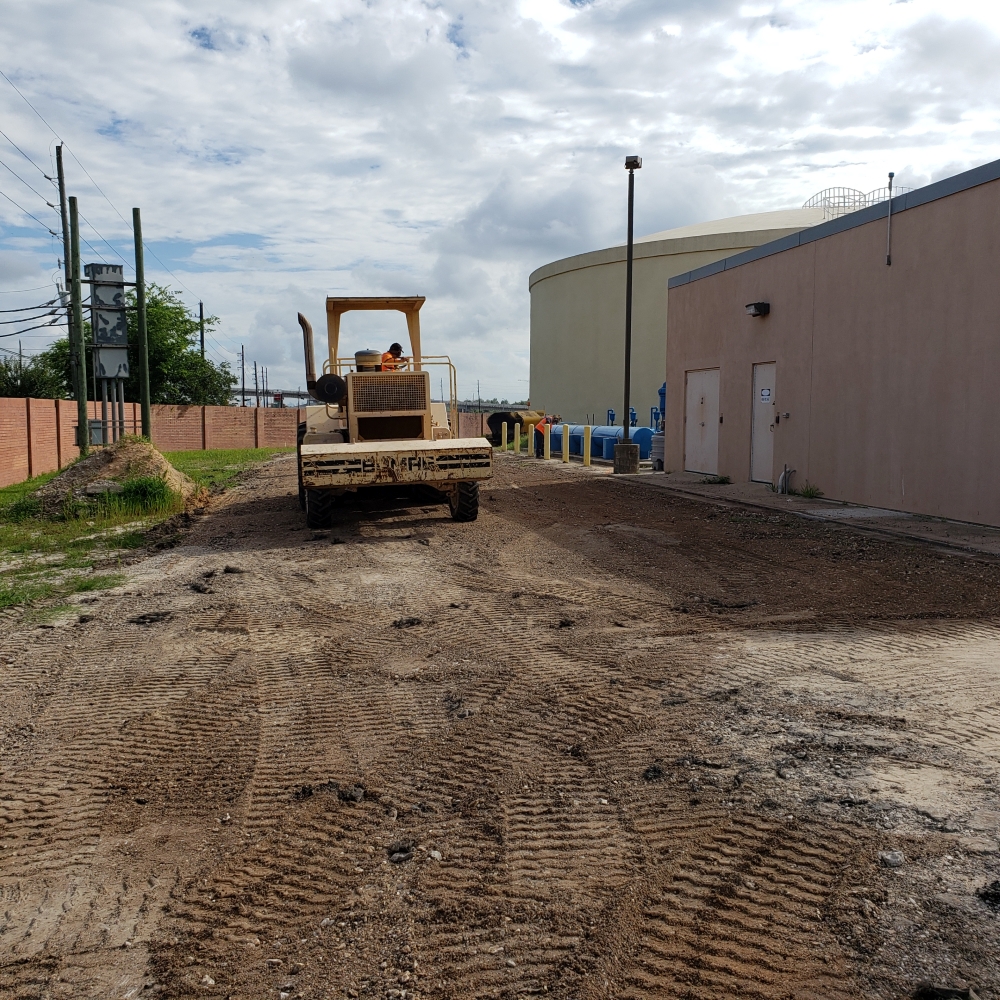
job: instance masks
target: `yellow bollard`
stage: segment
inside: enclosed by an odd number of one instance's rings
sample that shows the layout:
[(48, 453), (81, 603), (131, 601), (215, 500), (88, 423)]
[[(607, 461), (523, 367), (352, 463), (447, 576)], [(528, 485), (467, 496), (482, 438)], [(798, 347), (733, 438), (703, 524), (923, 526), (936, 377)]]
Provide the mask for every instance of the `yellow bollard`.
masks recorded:
[(551, 459), (551, 423), (545, 423), (543, 427), (543, 457), (546, 461)]
[(561, 426), (562, 463), (569, 463), (570, 455), (569, 425), (564, 423)]
[(583, 441), (583, 466), (591, 466), (591, 443), (592, 429), (590, 425), (584, 426)]
[(507, 451), (508, 441), (507, 423), (505, 420), (501, 426), (501, 443), (500, 447), (502, 451)]
[(514, 436), (513, 449), (515, 454), (519, 456), (520, 455), (521, 433), (521, 425), (519, 421), (514, 424)]
[(535, 424), (528, 424), (528, 429), (527, 436), (528, 434), (527, 453), (528, 457), (533, 457), (534, 455), (535, 440), (534, 436), (535, 432)]

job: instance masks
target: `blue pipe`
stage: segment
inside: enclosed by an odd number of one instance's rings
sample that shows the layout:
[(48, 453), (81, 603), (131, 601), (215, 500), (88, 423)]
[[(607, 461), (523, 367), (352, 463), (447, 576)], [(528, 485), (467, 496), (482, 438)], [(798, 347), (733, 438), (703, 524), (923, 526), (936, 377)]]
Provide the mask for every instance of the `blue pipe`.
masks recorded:
[[(591, 457), (614, 460), (614, 445), (623, 438), (623, 427), (600, 425), (591, 427)], [(575, 425), (557, 424), (551, 428), (551, 449), (553, 454), (561, 454), (563, 428), (568, 428), (570, 454), (579, 456), (583, 455), (583, 445), (584, 425)], [(630, 440), (640, 446), (640, 460), (646, 460), (650, 458), (653, 429), (644, 427), (630, 428)]]

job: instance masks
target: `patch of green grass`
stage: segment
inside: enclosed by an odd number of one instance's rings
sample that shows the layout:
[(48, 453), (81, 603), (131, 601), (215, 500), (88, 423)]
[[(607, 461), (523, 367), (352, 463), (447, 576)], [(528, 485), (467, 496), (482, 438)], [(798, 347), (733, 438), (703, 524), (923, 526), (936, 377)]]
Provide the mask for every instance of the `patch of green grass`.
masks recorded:
[(106, 574), (71, 578), (67, 588), (69, 593), (81, 593), (114, 588), (121, 585), (127, 578), (122, 574)]
[(164, 457), (176, 468), (190, 477), (195, 483), (208, 489), (224, 487), (230, 483), (244, 470), (266, 461), (276, 454), (296, 451), (294, 447), (273, 447), (271, 448), (185, 451), (165, 452)]
[(729, 485), (732, 481), (729, 476), (721, 476), (717, 475), (715, 476), (707, 476), (700, 481), (704, 484), (711, 485)]
[(816, 486), (807, 482), (806, 482), (804, 486), (797, 490), (791, 491), (804, 498), (818, 498), (824, 496), (823, 492)]
[(37, 624), (49, 622), (53, 620), (80, 611), (77, 606), (65, 603), (29, 609), (23, 616), (24, 622)]
[(123, 549), (128, 549), (141, 548), (145, 543), (145, 537), (142, 533), (136, 532), (127, 532), (114, 537), (112, 545), (116, 548)]
[(49, 597), (55, 590), (54, 584), (39, 579), (27, 580), (12, 576), (5, 575), (0, 577), (0, 609), (26, 604)]
[(7, 510), (13, 505), (29, 496), (56, 476), (57, 472), (53, 471), (23, 481), (0, 488), (0, 518), (6, 518)]

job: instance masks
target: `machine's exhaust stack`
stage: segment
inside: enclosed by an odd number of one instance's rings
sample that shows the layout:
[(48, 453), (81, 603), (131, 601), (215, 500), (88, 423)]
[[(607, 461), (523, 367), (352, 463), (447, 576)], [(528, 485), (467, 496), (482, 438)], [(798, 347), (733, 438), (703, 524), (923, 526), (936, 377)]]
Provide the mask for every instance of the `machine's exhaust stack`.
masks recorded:
[(318, 380), (316, 376), (313, 341), (313, 332), (311, 324), (302, 314), (298, 312), (298, 320), (303, 332), (307, 390), (314, 399), (327, 405), (336, 404), (346, 397), (346, 383), (342, 377), (334, 373), (323, 374)]
[(303, 332), (307, 390), (315, 396), (316, 379), (313, 338), (313, 331), (310, 323), (300, 311), (297, 318)]

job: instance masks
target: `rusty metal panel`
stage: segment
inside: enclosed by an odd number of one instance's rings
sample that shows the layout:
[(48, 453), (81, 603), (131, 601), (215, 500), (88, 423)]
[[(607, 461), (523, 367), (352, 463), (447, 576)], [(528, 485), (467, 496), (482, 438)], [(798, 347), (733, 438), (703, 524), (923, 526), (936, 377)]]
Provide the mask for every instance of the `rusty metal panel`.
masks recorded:
[(308, 487), (338, 487), (427, 482), (448, 482), (489, 478), (492, 474), (492, 449), (487, 446), (470, 448), (396, 450), (347, 448), (317, 449), (311, 454), (302, 453), (302, 482)]

